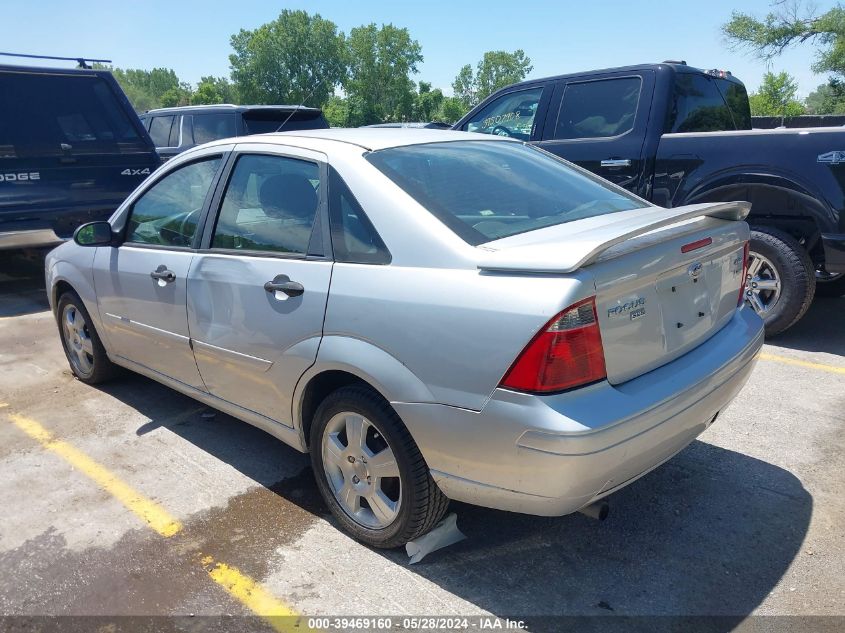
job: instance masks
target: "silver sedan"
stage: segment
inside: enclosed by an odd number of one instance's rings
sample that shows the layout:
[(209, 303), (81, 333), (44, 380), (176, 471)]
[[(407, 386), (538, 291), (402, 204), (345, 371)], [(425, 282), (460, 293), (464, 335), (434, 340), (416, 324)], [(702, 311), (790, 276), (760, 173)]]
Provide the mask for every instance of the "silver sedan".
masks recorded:
[(588, 507), (672, 457), (712, 423), (745, 383), (762, 344), (762, 321), (741, 302), (749, 235), (745, 202), (662, 209), (534, 147), (513, 140), (447, 131), (395, 129), (358, 129), (284, 133), (223, 140), (190, 150), (169, 161), (129, 196), (109, 221), (85, 225), (46, 258), (47, 288), (70, 366), (81, 382), (99, 384), (123, 368), (143, 374), (258, 427), (311, 456), (320, 491), (340, 524), (359, 540), (378, 547), (394, 547), (427, 532), (443, 517), (449, 499), (536, 515), (562, 515)]

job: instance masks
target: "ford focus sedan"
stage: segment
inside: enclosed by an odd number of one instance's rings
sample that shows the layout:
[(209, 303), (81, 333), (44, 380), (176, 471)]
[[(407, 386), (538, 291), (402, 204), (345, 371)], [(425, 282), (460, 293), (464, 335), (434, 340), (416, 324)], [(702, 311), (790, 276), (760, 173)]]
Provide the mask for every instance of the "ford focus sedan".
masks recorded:
[(749, 233), (745, 202), (661, 209), (537, 148), (510, 139), (436, 130), (356, 129), (272, 134), (213, 142), (178, 155), (148, 178), (106, 222), (88, 224), (46, 258), (47, 288), (71, 370), (83, 383), (98, 384), (125, 367), (258, 427), (310, 456), (320, 492), (341, 526), (359, 540), (377, 547), (396, 547), (428, 531), (444, 516), (449, 499), (535, 515), (562, 515), (584, 509), (670, 459), (711, 424), (746, 382), (762, 344), (762, 321), (742, 301)]

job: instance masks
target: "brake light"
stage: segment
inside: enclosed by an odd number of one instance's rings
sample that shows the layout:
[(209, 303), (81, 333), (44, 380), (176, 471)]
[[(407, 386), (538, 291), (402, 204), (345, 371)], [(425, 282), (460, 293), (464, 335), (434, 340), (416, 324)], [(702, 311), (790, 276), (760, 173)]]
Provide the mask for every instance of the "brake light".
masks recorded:
[(745, 241), (743, 249), (743, 258), (742, 273), (740, 281), (739, 296), (738, 295), (737, 307), (742, 306), (744, 299), (746, 283), (746, 279), (748, 270), (749, 248), (749, 242)]
[(527, 345), (505, 375), (500, 386), (526, 392), (549, 392), (565, 390), (606, 378), (605, 360), (595, 305), (595, 298), (591, 297), (569, 307), (549, 321), (541, 331)]
[(702, 239), (686, 244), (681, 247), (681, 253), (687, 253), (699, 249), (712, 244), (712, 238), (708, 237), (703, 239)]

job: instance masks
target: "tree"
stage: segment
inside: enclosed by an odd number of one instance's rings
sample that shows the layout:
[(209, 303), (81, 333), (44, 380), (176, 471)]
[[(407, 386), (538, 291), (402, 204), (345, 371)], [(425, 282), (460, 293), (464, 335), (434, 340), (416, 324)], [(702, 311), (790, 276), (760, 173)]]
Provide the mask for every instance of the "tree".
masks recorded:
[(186, 102), (186, 95), (190, 95), (191, 90), (189, 84), (181, 83), (176, 73), (172, 69), (162, 68), (155, 68), (151, 70), (133, 69), (124, 69), (95, 63), (94, 68), (110, 70), (136, 111), (142, 112), (151, 109), (168, 105)]
[(331, 127), (348, 127), (350, 124), (350, 116), (348, 100), (333, 94), (322, 107), (324, 116)]
[(420, 44), (411, 37), (407, 29), (388, 24), (380, 27), (373, 23), (352, 29), (347, 40), (347, 58), (349, 62), (349, 77), (344, 87), (349, 96), (350, 124), (356, 125), (407, 120), (413, 113), (415, 85), (409, 75), (417, 73), (417, 64), (423, 61)]
[(433, 118), (433, 120), (440, 121), (452, 124), (458, 121), (467, 111), (462, 102), (458, 97), (444, 97), (440, 107)]
[(504, 51), (488, 51), (478, 63), (474, 75), (470, 64), (465, 65), (461, 68), (452, 85), (456, 97), (460, 99), (465, 109), (469, 109), (500, 88), (523, 80), (533, 68), (531, 61), (525, 54), (523, 50), (519, 49), (511, 53)]
[(749, 99), (752, 115), (759, 116), (769, 116), (788, 117), (803, 114), (805, 110), (804, 106), (796, 98), (798, 86), (794, 78), (785, 72), (775, 73), (767, 72), (764, 76), (760, 87), (757, 92), (750, 95)]
[(417, 121), (433, 121), (437, 115), (445, 97), (440, 89), (432, 89), (432, 84), (428, 82), (420, 81), (418, 87), (418, 91), (415, 97), (412, 118)]
[(809, 113), (818, 115), (831, 114), (845, 114), (845, 82), (831, 76), (827, 84), (823, 84), (817, 87), (817, 89), (809, 94), (805, 101), (806, 107)]
[(775, 3), (778, 9), (769, 13), (762, 19), (735, 10), (730, 20), (722, 28), (725, 37), (736, 48), (744, 48), (761, 58), (769, 61), (791, 46), (811, 41), (818, 46), (816, 61), (811, 68), (818, 73), (829, 72), (839, 75), (845, 75), (845, 10), (840, 4), (820, 15), (815, 15), (810, 5), (805, 6), (797, 0), (789, 0)]
[(195, 105), (206, 104), (236, 103), (238, 100), (233, 86), (227, 79), (222, 77), (218, 78), (211, 76), (205, 76), (201, 78), (191, 98), (191, 103)]
[(234, 53), (229, 56), (232, 72), (232, 78), (240, 99), (247, 103), (278, 104), (282, 103), (301, 104), (324, 104), (345, 77), (346, 66), (344, 36), (333, 22), (323, 19), (318, 13), (312, 16), (304, 11), (286, 10), (282, 11), (277, 19), (252, 30), (242, 30), (230, 38)]

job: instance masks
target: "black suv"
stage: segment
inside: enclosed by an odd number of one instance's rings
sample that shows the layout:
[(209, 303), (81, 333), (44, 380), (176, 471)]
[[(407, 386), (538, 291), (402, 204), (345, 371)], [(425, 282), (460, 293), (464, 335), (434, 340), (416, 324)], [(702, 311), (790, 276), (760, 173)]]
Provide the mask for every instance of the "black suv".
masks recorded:
[(90, 221), (107, 219), (128, 194), (160, 164), (152, 142), (119, 86), (109, 72), (85, 69), (38, 68), (0, 65), (0, 249), (49, 246), (69, 237), (77, 226)]
[(297, 106), (272, 105), (260, 106), (222, 104), (165, 108), (151, 110), (140, 116), (160, 155), (166, 160), (194, 146), (222, 138), (281, 131), (312, 129), (323, 129), (329, 127), (320, 109)]

